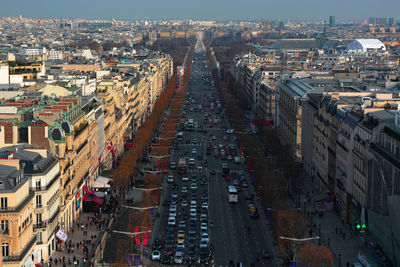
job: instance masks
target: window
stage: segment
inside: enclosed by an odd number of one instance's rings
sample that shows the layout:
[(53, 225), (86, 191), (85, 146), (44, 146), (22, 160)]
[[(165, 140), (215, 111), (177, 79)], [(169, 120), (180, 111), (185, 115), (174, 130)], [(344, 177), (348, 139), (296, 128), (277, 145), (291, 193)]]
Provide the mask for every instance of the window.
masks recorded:
[(37, 243), (41, 244), (42, 242), (42, 232), (38, 232), (36, 235), (37, 239)]
[(7, 209), (8, 207), (8, 199), (6, 197), (2, 197), (1, 199), (0, 197), (0, 208), (3, 209)]
[(9, 244), (7, 243), (2, 243), (2, 256), (4, 257), (8, 257), (9, 255)]
[(40, 195), (36, 195), (36, 207), (42, 207), (42, 196)]
[(55, 146), (55, 153), (58, 158), (59, 156), (59, 147), (57, 146)]
[(36, 180), (36, 190), (40, 190), (41, 186), (41, 180)]
[(2, 231), (3, 229), (4, 233), (8, 233), (9, 227), (9, 221), (7, 220), (1, 220), (1, 224), (0, 226)]
[(36, 214), (36, 222), (37, 224), (41, 224), (42, 222), (42, 215), (43, 214), (40, 213)]

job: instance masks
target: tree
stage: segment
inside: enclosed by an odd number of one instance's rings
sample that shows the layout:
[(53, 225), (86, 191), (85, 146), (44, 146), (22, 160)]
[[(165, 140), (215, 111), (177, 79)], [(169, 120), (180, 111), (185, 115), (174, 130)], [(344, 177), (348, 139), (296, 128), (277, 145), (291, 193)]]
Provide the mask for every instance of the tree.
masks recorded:
[(277, 218), (277, 234), (279, 249), (281, 255), (286, 255), (290, 258), (292, 258), (292, 249), (289, 241), (280, 239), (280, 236), (291, 237), (296, 238), (300, 238), (304, 237), (304, 235), (306, 228), (306, 222), (303, 214), (299, 212), (295, 212), (290, 210), (285, 210), (281, 211), (278, 211)]
[(328, 247), (315, 245), (303, 244), (298, 250), (297, 257), (299, 264), (299, 266), (316, 267), (332, 267), (333, 265), (333, 259), (332, 254), (329, 248)]

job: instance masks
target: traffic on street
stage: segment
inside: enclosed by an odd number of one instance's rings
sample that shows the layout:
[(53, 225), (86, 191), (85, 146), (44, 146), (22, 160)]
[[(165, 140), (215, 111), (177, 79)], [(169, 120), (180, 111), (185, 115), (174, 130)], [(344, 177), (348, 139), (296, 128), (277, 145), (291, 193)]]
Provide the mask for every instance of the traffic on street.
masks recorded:
[(266, 221), (260, 218), (258, 211), (259, 207), (251, 178), (244, 163), (244, 157), (240, 150), (240, 146), (234, 131), (224, 112), (220, 97), (214, 85), (208, 65), (207, 55), (200, 38), (194, 54), (191, 74), (175, 140), (170, 152), (168, 168), (163, 174), (163, 188), (160, 212), (160, 219), (156, 221), (157, 226), (153, 232), (151, 258), (154, 264), (171, 264), (222, 266), (275, 266), (268, 240), (268, 234), (265, 228)]

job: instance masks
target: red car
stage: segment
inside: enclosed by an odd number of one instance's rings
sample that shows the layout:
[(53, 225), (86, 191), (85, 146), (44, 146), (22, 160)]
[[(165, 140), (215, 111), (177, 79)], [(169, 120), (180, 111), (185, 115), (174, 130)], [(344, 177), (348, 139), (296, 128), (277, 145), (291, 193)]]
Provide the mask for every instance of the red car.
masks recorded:
[(213, 175), (217, 174), (216, 173), (216, 171), (214, 170), (210, 170), (210, 174)]
[(226, 176), (225, 174), (225, 181), (231, 181), (231, 178), (229, 172)]

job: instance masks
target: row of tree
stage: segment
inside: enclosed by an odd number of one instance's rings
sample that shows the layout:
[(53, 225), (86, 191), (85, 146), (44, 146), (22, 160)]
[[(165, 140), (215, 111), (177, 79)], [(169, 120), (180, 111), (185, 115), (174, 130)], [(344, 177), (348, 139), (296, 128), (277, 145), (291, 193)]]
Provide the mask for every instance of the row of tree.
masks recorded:
[[(190, 74), (193, 55), (193, 48), (189, 51), (186, 63), (185, 75), (183, 77), (182, 88), (176, 91), (176, 79), (175, 74), (170, 81), (166, 89), (157, 101), (152, 114), (146, 121), (142, 128), (139, 129), (133, 141), (133, 147), (127, 152), (118, 168), (112, 171), (115, 184), (120, 190), (128, 189), (133, 178), (141, 171), (136, 169), (136, 167), (142, 157), (151, 152), (153, 166), (156, 168), (155, 172), (145, 173), (143, 180), (144, 188), (149, 189), (154, 189), (162, 186), (162, 173), (167, 167), (169, 150), (173, 143), (183, 104)], [(147, 228), (152, 230), (154, 218), (157, 213), (157, 208), (153, 209), (145, 209), (140, 212), (130, 212), (128, 217), (129, 223), (126, 230), (132, 233), (134, 226), (139, 226), (143, 229)], [(145, 208), (158, 206), (160, 202), (160, 196), (161, 190), (143, 190), (142, 199), (140, 203), (136, 203), (135, 206)], [(137, 246), (126, 240), (121, 240), (117, 247), (116, 260), (117, 264), (123, 265), (126, 261), (124, 257), (126, 253), (126, 248), (131, 247), (131, 252)], [(158, 138), (153, 139), (153, 134), (158, 131)], [(162, 120), (167, 112), (168, 115), (163, 122)]]
[[(282, 240), (279, 236), (284, 236), (292, 238), (301, 238), (305, 236), (306, 228), (306, 220), (303, 212), (298, 211), (295, 204), (289, 198), (293, 185), (294, 177), (299, 173), (294, 159), (290, 157), (291, 154), (286, 146), (282, 145), (276, 134), (272, 129), (260, 125), (258, 135), (247, 132), (244, 115), (248, 107), (247, 97), (244, 94), (240, 86), (229, 73), (224, 71), (223, 67), (219, 72), (216, 67), (216, 63), (214, 58), (211, 54), (210, 48), (208, 48), (209, 62), (212, 73), (216, 86), (224, 104), (226, 114), (231, 121), (232, 125), (235, 129), (235, 133), (239, 139), (241, 150), (245, 156), (250, 178), (258, 190), (259, 195), (257, 196), (261, 202), (267, 216), (276, 235), (279, 251), (286, 262), (289, 262), (293, 257), (293, 244)], [(321, 246), (315, 246), (303, 245), (297, 250), (299, 251), (297, 255), (300, 263), (309, 266), (333, 266), (333, 260), (329, 249)], [(276, 162), (270, 160), (265, 157), (266, 150), (277, 156), (277, 163), (284, 171), (277, 170)], [(311, 250), (319, 252), (308, 255), (307, 252)]]

